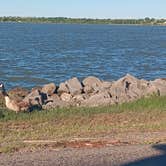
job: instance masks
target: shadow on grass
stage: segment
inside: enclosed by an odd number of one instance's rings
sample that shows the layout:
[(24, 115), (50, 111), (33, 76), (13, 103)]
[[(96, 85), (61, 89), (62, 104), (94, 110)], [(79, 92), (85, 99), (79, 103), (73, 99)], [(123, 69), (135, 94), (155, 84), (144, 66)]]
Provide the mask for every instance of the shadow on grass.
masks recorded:
[(0, 119), (5, 117), (5, 116), (2, 110), (0, 110)]
[(153, 148), (163, 153), (160, 155), (147, 158), (140, 160), (135, 161), (124, 165), (122, 166), (166, 166), (166, 144), (162, 144), (158, 145), (154, 145)]

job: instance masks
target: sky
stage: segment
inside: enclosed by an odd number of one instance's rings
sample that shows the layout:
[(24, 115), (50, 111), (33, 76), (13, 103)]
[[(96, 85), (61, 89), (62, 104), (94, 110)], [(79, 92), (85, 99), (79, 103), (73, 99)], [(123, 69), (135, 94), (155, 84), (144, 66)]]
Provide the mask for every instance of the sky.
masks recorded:
[(166, 0), (0, 0), (0, 16), (25, 16), (48, 17), (61, 17), (84, 18), (137, 18), (143, 18), (147, 17), (156, 18), (166, 18)]

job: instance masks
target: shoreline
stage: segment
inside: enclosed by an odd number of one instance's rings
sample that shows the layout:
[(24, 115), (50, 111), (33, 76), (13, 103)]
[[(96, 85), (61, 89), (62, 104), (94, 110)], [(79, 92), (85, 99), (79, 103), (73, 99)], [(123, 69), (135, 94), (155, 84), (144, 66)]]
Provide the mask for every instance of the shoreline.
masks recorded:
[(49, 24), (62, 25), (60, 24), (65, 25), (106, 25), (110, 26), (108, 25), (113, 26), (161, 26), (165, 27), (166, 25), (166, 24), (123, 24), (107, 23), (65, 23), (61, 22), (63, 23), (58, 22), (60, 23), (46, 22), (30, 22), (26, 21), (28, 22), (24, 21), (26, 22), (9, 21), (0, 21), (0, 23), (7, 23), (22, 24)]
[[(166, 78), (162, 78), (156, 79), (152, 81), (148, 81), (143, 79), (139, 79), (129, 74), (128, 74), (123, 77), (115, 81), (107, 81), (101, 80), (95, 76), (91, 76), (84, 78), (81, 82), (76, 76), (57, 85), (54, 83), (45, 84), (44, 86), (34, 87), (31, 90), (20, 87), (17, 87), (10, 90), (8, 92), (10, 98), (21, 102), (28, 103), (32, 106), (32, 110), (37, 107), (47, 110), (56, 108), (73, 107), (92, 107), (103, 106), (116, 105), (133, 101), (151, 96), (166, 96)], [(1, 93), (1, 98), (3, 98), (2, 95)]]
[(30, 17), (12, 16), (1, 16), (0, 18), (0, 22), (13, 22), (22, 23), (26, 22), (31, 23), (42, 23), (65, 24), (93, 24), (118, 25), (165, 25), (166, 27), (166, 18), (151, 18), (147, 17), (143, 18), (106, 18), (81, 18), (63, 17)]

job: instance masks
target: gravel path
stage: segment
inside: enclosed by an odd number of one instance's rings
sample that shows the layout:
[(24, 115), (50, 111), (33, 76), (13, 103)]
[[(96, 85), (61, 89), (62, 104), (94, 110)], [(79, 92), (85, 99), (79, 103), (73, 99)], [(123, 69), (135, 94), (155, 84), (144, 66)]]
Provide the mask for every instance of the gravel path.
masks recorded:
[(71, 148), (57, 149), (49, 151), (48, 150), (35, 152), (23, 152), (25, 153), (18, 152), (11, 155), (3, 154), (0, 155), (0, 166), (128, 166), (132, 165), (145, 166), (143, 165), (150, 166), (166, 166), (166, 144), (159, 144), (157, 145), (129, 145), (117, 146), (113, 146), (98, 148)]

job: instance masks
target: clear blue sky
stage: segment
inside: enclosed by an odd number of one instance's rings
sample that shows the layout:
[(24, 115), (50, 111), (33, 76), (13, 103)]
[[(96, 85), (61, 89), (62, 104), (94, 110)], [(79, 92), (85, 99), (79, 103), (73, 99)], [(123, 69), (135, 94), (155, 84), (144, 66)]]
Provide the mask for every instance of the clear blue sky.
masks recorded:
[(162, 18), (166, 18), (166, 0), (0, 0), (0, 16), (42, 16), (49, 17), (47, 16), (56, 17), (77, 17), (96, 18), (142, 18), (147, 17)]

